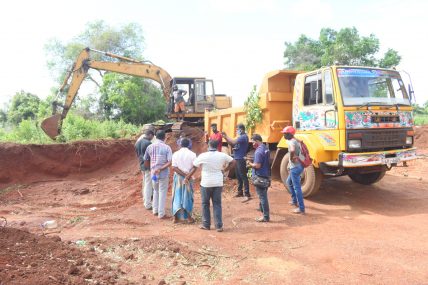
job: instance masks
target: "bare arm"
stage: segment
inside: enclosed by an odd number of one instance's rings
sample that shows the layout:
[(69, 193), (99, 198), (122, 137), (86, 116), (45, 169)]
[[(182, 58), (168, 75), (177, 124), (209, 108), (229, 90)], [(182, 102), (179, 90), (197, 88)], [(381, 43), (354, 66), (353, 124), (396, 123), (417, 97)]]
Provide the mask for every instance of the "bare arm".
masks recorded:
[(182, 170), (177, 167), (173, 167), (174, 172), (175, 172), (180, 175), (184, 177), (186, 177), (187, 173), (186, 175)]
[(169, 167), (170, 165), (171, 167), (172, 162), (170, 161), (166, 163), (159, 168), (155, 170), (155, 173), (158, 174), (163, 170)]
[(296, 162), (298, 158), (297, 158), (295, 149), (295, 145), (294, 144), (290, 144), (289, 149), (290, 155), (290, 159), (295, 162)]
[(230, 170), (231, 168), (235, 166), (236, 161), (234, 160), (232, 160), (227, 166), (224, 170), (226, 172)]
[(223, 137), (227, 142), (228, 143), (233, 146), (237, 144), (237, 139), (233, 139), (228, 136), (225, 132), (222, 132), (222, 135)]
[(197, 169), (198, 168), (194, 166), (189, 173), (185, 176), (184, 183), (187, 183), (196, 171)]

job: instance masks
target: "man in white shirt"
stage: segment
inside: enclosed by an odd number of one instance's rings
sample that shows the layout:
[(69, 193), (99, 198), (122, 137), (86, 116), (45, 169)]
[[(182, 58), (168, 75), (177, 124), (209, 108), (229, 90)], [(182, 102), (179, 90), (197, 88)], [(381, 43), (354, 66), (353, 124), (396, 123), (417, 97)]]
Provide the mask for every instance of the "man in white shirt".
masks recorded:
[(182, 138), (180, 141), (181, 148), (172, 155), (172, 165), (174, 172), (172, 192), (172, 212), (174, 216), (174, 223), (176, 223), (180, 220), (186, 220), (190, 223), (195, 222), (192, 217), (193, 203), (194, 202), (193, 195), (193, 179), (187, 180), (184, 184), (185, 177), (190, 173), (193, 168), (193, 163), (196, 158), (196, 154), (189, 149), (190, 140), (186, 138)]
[(227, 171), (234, 166), (234, 161), (232, 157), (217, 150), (218, 141), (214, 140), (210, 140), (208, 144), (208, 152), (202, 153), (194, 160), (193, 164), (194, 166), (192, 170), (186, 177), (185, 181), (189, 180), (198, 167), (202, 165), (201, 182), (202, 216), (202, 224), (199, 228), (209, 231), (211, 222), (210, 213), (210, 200), (212, 200), (215, 225), (218, 232), (223, 232), (221, 197), (223, 186), (223, 171)]

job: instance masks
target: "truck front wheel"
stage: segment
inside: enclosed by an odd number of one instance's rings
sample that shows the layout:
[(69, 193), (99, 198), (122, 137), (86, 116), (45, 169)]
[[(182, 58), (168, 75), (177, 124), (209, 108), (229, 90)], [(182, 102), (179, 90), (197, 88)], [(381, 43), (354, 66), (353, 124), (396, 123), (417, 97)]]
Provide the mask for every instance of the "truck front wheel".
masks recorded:
[[(301, 184), (302, 192), (304, 197), (308, 197), (318, 192), (323, 177), (319, 170), (312, 165), (305, 168), (301, 175)], [(287, 153), (282, 159), (280, 167), (280, 173), (281, 179), (289, 193), (290, 191), (287, 185), (286, 181), (289, 175), (288, 167), (289, 159), (289, 153)]]
[(353, 181), (360, 184), (366, 185), (370, 185), (375, 183), (381, 180), (384, 176), (386, 172), (386, 169), (383, 169), (383, 170), (375, 172), (365, 173), (360, 173), (356, 172), (348, 174), (348, 175), (351, 179)]

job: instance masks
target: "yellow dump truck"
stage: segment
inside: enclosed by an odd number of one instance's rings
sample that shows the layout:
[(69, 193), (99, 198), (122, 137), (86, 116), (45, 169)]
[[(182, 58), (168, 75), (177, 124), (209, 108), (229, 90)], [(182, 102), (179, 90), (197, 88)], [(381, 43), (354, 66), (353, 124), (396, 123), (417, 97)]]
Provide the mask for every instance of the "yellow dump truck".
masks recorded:
[[(302, 190), (305, 197), (315, 194), (318, 190), (323, 178), (347, 175), (355, 182), (366, 185), (379, 181), (390, 168), (405, 161), (416, 159), (416, 150), (413, 146), (414, 141), (413, 118), (411, 103), (412, 92), (410, 86), (407, 90), (397, 70), (364, 67), (332, 66), (305, 73), (297, 71), (281, 70), (270, 72), (264, 78), (260, 88), (260, 101), (263, 117), (262, 123), (257, 124), (253, 132), (260, 134), (271, 151), (272, 165), (272, 177), (281, 179), (284, 184), (288, 174), (287, 166), (289, 159), (287, 144), (280, 131), (288, 124), (297, 128), (296, 137), (306, 143), (314, 163), (302, 172)], [(230, 136), (234, 136), (236, 123), (245, 122), (246, 114), (242, 107), (210, 111), (205, 112), (205, 129), (209, 130), (210, 123), (217, 123), (219, 130), (224, 131)]]

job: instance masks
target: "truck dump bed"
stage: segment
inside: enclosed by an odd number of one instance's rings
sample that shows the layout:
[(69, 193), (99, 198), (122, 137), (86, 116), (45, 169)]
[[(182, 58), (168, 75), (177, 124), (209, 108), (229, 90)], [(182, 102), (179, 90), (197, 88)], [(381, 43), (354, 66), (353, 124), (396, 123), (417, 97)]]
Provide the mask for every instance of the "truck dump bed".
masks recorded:
[[(282, 135), (280, 132), (286, 125), (291, 125), (292, 119), (292, 103), (294, 83), (297, 74), (301, 73), (300, 71), (288, 70), (276, 70), (266, 74), (259, 90), (260, 95), (260, 99), (259, 103), (261, 107), (263, 115), (263, 121), (257, 125), (253, 133), (259, 133), (262, 137), (264, 142), (271, 143), (278, 143)], [(205, 130), (210, 130), (211, 123), (217, 123), (219, 130), (225, 132), (231, 137), (235, 137), (235, 128), (238, 123), (245, 123), (246, 118), (246, 114), (243, 107), (230, 108), (205, 112)], [(252, 133), (250, 130), (248, 133)]]

